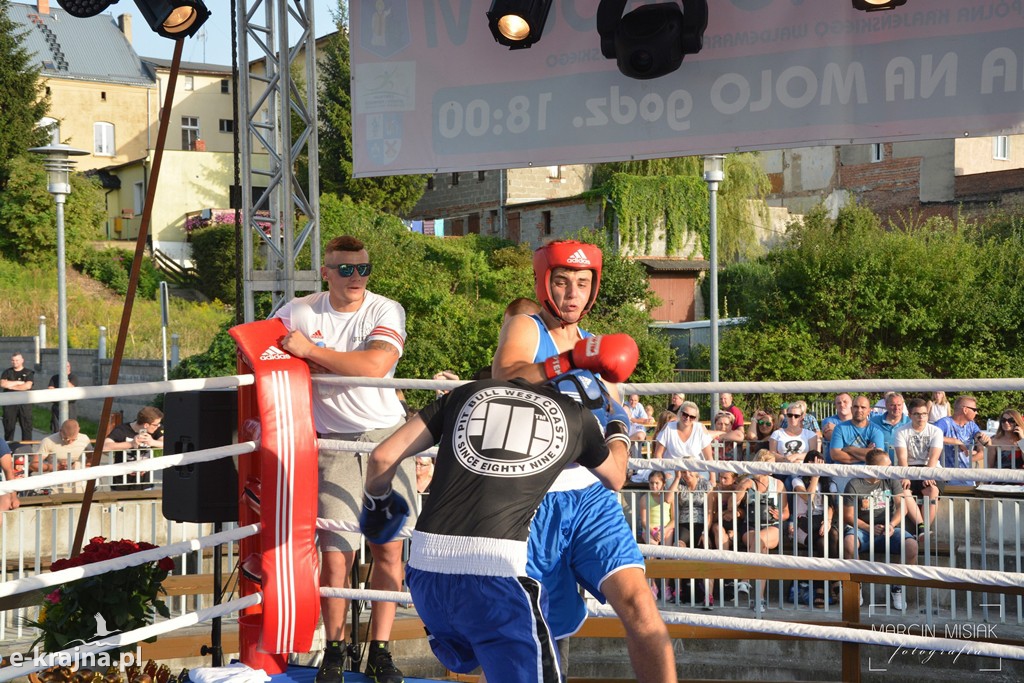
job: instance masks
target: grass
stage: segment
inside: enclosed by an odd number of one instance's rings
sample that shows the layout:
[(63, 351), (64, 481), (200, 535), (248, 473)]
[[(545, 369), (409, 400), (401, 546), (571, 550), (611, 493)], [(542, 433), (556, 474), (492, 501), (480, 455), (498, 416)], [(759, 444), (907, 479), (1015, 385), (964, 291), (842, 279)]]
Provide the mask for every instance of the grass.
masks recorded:
[[(35, 336), (38, 332), (39, 316), (46, 316), (48, 347), (55, 347), (57, 339), (57, 279), (55, 267), (28, 267), (0, 258), (0, 336)], [(108, 354), (113, 355), (125, 299), (101, 284), (69, 267), (67, 274), (67, 299), (69, 348), (97, 348), (100, 326), (106, 326)], [(181, 359), (205, 351), (221, 325), (231, 317), (231, 311), (219, 303), (193, 303), (171, 297), (167, 335), (169, 346), (171, 334), (178, 334)], [(162, 357), (161, 312), (159, 302), (136, 297), (126, 339), (125, 358), (158, 359)]]

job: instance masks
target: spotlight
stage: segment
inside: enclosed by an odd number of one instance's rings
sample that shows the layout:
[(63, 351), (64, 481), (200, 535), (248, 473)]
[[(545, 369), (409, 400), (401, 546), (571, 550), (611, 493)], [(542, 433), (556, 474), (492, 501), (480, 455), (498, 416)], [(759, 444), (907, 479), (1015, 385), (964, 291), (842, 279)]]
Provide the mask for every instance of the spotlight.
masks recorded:
[(853, 0), (853, 9), (871, 12), (872, 11), (890, 10), (905, 4), (907, 0)]
[(619, 70), (628, 77), (638, 79), (652, 79), (668, 74), (678, 69), (685, 54), (697, 54), (701, 50), (708, 19), (708, 0), (682, 0), (682, 12), (676, 2), (644, 5), (622, 16), (627, 0), (601, 0), (597, 14), (597, 26), (601, 41), (602, 54), (607, 58), (617, 60)]
[(78, 18), (86, 18), (98, 15), (118, 0), (57, 0), (57, 4), (63, 8), (69, 14)]
[(174, 39), (181, 37), (192, 37), (210, 16), (210, 12), (201, 0), (136, 0), (136, 4), (152, 30), (164, 37)]
[(487, 13), (489, 27), (496, 41), (512, 50), (528, 48), (540, 39), (553, 0), (493, 0), (490, 9)]

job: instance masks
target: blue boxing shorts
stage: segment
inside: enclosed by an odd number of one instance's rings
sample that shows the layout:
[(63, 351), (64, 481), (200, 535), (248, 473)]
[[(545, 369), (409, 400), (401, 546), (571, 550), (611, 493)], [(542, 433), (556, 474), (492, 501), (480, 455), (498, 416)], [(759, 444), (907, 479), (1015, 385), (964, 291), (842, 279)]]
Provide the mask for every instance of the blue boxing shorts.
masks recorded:
[(588, 614), (577, 584), (581, 585), (603, 604), (607, 601), (599, 587), (608, 576), (626, 567), (645, 568), (644, 560), (615, 493), (598, 482), (585, 488), (563, 491), (549, 491), (545, 496), (532, 522), (528, 542), (527, 574), (541, 581), (548, 595), (548, 622), (556, 639), (566, 638), (579, 630)]
[(407, 567), (406, 581), (418, 613), (428, 634), (428, 641), (437, 659), (448, 669), (457, 673), (468, 673), (481, 666), (489, 683), (520, 683), (527, 681), (559, 683), (560, 677), (557, 648), (544, 617), (544, 598), (542, 585), (532, 578), (439, 573)]

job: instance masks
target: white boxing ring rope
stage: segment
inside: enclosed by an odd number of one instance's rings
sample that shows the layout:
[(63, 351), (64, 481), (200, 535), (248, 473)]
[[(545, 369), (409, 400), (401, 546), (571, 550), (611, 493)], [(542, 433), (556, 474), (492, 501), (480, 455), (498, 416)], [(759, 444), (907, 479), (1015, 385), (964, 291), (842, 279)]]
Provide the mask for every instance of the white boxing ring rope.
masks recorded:
[[(846, 380), (815, 382), (736, 382), (621, 385), (622, 391), (647, 395), (682, 392), (703, 393), (727, 391), (733, 393), (829, 393), (841, 391), (881, 392), (888, 391), (987, 391), (1024, 389), (1024, 379), (937, 380)], [(966, 581), (983, 585), (1019, 587), (1024, 585), (1024, 575), (1002, 572), (973, 570), (965, 578), (963, 570), (902, 565), (881, 565), (865, 561), (812, 558), (801, 559), (736, 552), (641, 546), (646, 556), (753, 565), (830, 569), (878, 576)], [(880, 474), (905, 478), (946, 480), (968, 478), (978, 481), (1001, 482), (1024, 482), (1024, 474), (1011, 470), (916, 468), (867, 468), (863, 466), (691, 461), (684, 464), (674, 461), (631, 460), (631, 466), (658, 469), (677, 469), (754, 474), (785, 473), (789, 474), (875, 477)], [(964, 650), (963, 641), (794, 623), (694, 614), (662, 613), (667, 622), (899, 647), (908, 645), (927, 650)], [(0, 584), (0, 597), (56, 585), (78, 578), (135, 565), (257, 534), (258, 524), (89, 565)], [(43, 403), (56, 401), (244, 386), (254, 384), (252, 374), (227, 377), (5, 393), (0, 396), (0, 406)], [(126, 472), (156, 470), (256, 451), (254, 441), (238, 445), (144, 461), (54, 473), (0, 483), (0, 493), (80, 481)], [(258, 593), (64, 652), (95, 652), (132, 643), (256, 605), (263, 599)], [(451, 389), (465, 382), (452, 381), (313, 376), (314, 383), (419, 389)], [(411, 603), (411, 595), (403, 592), (321, 588), (321, 596)], [(971, 641), (971, 654), (1024, 660), (1024, 648)], [(345, 451), (365, 452), (368, 444), (322, 440), (319, 447)], [(0, 670), (0, 683), (46, 667), (10, 667)], [(319, 519), (318, 528), (346, 528), (343, 522)], [(608, 607), (592, 611), (596, 616), (615, 616)]]
[(252, 453), (257, 449), (254, 441), (247, 441), (242, 443), (178, 454), (164, 455), (160, 457), (122, 463), (89, 467), (84, 469), (59, 471), (4, 481), (0, 481), (0, 495), (11, 492), (21, 491), (52, 487), (57, 485), (91, 480), (102, 477), (113, 476), (143, 471), (157, 471), (179, 466), (211, 461), (227, 457)]

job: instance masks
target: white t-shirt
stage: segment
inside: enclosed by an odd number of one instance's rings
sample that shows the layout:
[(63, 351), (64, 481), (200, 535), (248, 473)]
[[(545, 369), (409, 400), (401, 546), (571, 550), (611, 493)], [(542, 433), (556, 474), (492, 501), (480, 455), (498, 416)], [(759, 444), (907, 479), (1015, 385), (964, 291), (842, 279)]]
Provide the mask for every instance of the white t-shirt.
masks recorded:
[[(366, 290), (364, 301), (357, 311), (344, 313), (334, 310), (330, 303), (328, 291), (294, 299), (277, 311), (274, 316), (281, 319), (288, 330), (299, 330), (315, 343), (322, 342), (325, 347), (343, 352), (365, 350), (367, 341), (382, 340), (395, 346), (400, 356), (403, 351), (406, 334), (404, 309), (399, 303)], [(314, 422), (318, 433), (357, 433), (394, 425), (404, 418), (405, 413), (393, 388), (347, 387), (332, 385), (316, 385), (313, 403)], [(384, 377), (394, 377), (393, 366)]]
[(664, 457), (676, 459), (693, 458), (703, 458), (702, 450), (710, 445), (712, 440), (702, 423), (695, 421), (689, 437), (685, 441), (680, 438), (680, 432), (676, 427), (677, 423), (671, 423), (663, 428), (662, 432), (657, 436), (656, 441), (664, 446), (665, 450)]
[[(931, 448), (942, 448), (944, 444), (944, 439), (942, 430), (932, 424), (926, 424), (924, 429), (920, 432), (915, 431), (912, 425), (908, 424), (896, 430), (894, 434), (894, 447), (907, 449), (907, 465), (922, 466), (927, 464)], [(940, 453), (938, 466), (942, 466), (942, 457)]]
[(786, 456), (805, 453), (809, 450), (810, 439), (815, 438), (816, 433), (807, 429), (802, 429), (801, 433), (795, 436), (787, 433), (784, 429), (777, 429), (770, 436), (770, 441), (776, 442), (776, 447), (778, 452)]

